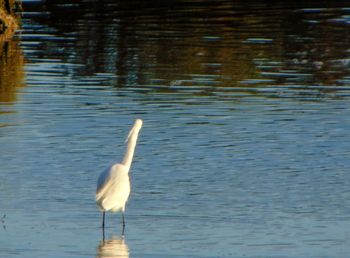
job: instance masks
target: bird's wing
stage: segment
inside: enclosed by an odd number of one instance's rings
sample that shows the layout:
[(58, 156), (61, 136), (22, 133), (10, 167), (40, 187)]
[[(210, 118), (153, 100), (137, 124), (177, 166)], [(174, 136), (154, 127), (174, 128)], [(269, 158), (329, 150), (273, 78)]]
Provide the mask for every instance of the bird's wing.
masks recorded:
[(101, 173), (98, 179), (96, 193), (96, 200), (98, 200), (103, 196), (104, 196), (106, 192), (115, 182), (116, 181), (112, 179), (115, 179), (122, 171), (126, 169), (124, 165), (120, 164), (116, 164), (109, 167), (104, 171)]

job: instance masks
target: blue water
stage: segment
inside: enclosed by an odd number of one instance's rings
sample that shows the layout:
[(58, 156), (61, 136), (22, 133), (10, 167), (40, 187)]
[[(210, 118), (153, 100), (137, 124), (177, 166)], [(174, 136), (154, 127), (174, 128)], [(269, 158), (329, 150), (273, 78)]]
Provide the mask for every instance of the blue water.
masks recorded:
[[(0, 257), (319, 257), (347, 257), (350, 251), (350, 105), (349, 34), (349, 6), (309, 6), (280, 4), (272, 8), (259, 2), (249, 5), (226, 2), (215, 5), (205, 1), (188, 1), (147, 6), (134, 1), (128, 4), (112, 3), (100, 10), (92, 3), (57, 5), (25, 1), (21, 30), (11, 43), (9, 60), (25, 60), (20, 62), (1, 61), (1, 76), (19, 70), (2, 82), (0, 113)], [(135, 117), (144, 119), (131, 173), (132, 191), (127, 207), (125, 238), (121, 237), (121, 214), (107, 214), (106, 238), (104, 243), (100, 226), (102, 218), (93, 200), (98, 175), (107, 166), (122, 159), (124, 152), (124, 141)], [(70, 17), (62, 15), (70, 11)]]

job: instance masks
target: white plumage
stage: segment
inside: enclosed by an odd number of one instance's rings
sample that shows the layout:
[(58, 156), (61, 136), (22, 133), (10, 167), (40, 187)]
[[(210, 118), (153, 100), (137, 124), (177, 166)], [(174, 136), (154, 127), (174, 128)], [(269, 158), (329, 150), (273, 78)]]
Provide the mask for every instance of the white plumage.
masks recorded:
[(122, 212), (123, 226), (123, 232), (124, 234), (125, 222), (124, 215), (126, 202), (127, 202), (130, 192), (130, 184), (129, 173), (135, 149), (139, 132), (141, 128), (143, 123), (141, 119), (136, 119), (134, 124), (126, 140), (127, 144), (126, 152), (124, 158), (121, 163), (114, 164), (109, 167), (101, 173), (98, 179), (96, 193), (96, 202), (103, 214), (102, 228), (104, 229), (105, 213), (106, 211), (110, 211), (115, 212), (120, 211)]
[(121, 164), (115, 164), (106, 169), (100, 176), (98, 182), (99, 187), (96, 195), (96, 200), (98, 205), (102, 211), (111, 211), (115, 212), (120, 211), (124, 212), (126, 203), (130, 193), (130, 184), (127, 167)]

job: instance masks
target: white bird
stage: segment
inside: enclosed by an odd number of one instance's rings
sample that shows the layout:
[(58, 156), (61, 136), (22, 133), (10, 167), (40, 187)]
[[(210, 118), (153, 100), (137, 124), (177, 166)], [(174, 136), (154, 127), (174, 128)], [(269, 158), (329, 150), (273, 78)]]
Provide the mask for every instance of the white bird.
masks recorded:
[(124, 157), (121, 163), (117, 163), (110, 166), (104, 171), (100, 175), (98, 179), (96, 193), (96, 202), (103, 214), (102, 224), (103, 232), (104, 234), (105, 216), (105, 212), (108, 211), (116, 212), (121, 211), (122, 213), (122, 219), (123, 227), (122, 234), (124, 234), (125, 222), (124, 214), (125, 210), (125, 206), (129, 196), (130, 192), (130, 185), (129, 172), (131, 165), (139, 133), (143, 123), (141, 119), (136, 119), (134, 124), (126, 140), (127, 146), (126, 152)]

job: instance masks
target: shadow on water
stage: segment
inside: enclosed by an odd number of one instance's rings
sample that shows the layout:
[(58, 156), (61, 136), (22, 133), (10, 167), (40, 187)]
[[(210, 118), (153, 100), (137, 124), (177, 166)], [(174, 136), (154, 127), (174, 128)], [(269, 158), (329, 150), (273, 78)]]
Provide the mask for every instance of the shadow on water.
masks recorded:
[(116, 257), (114, 258), (129, 257), (129, 249), (124, 238), (125, 237), (112, 236), (111, 238), (100, 241), (99, 246), (98, 244), (97, 250), (96, 257), (99, 258)]

